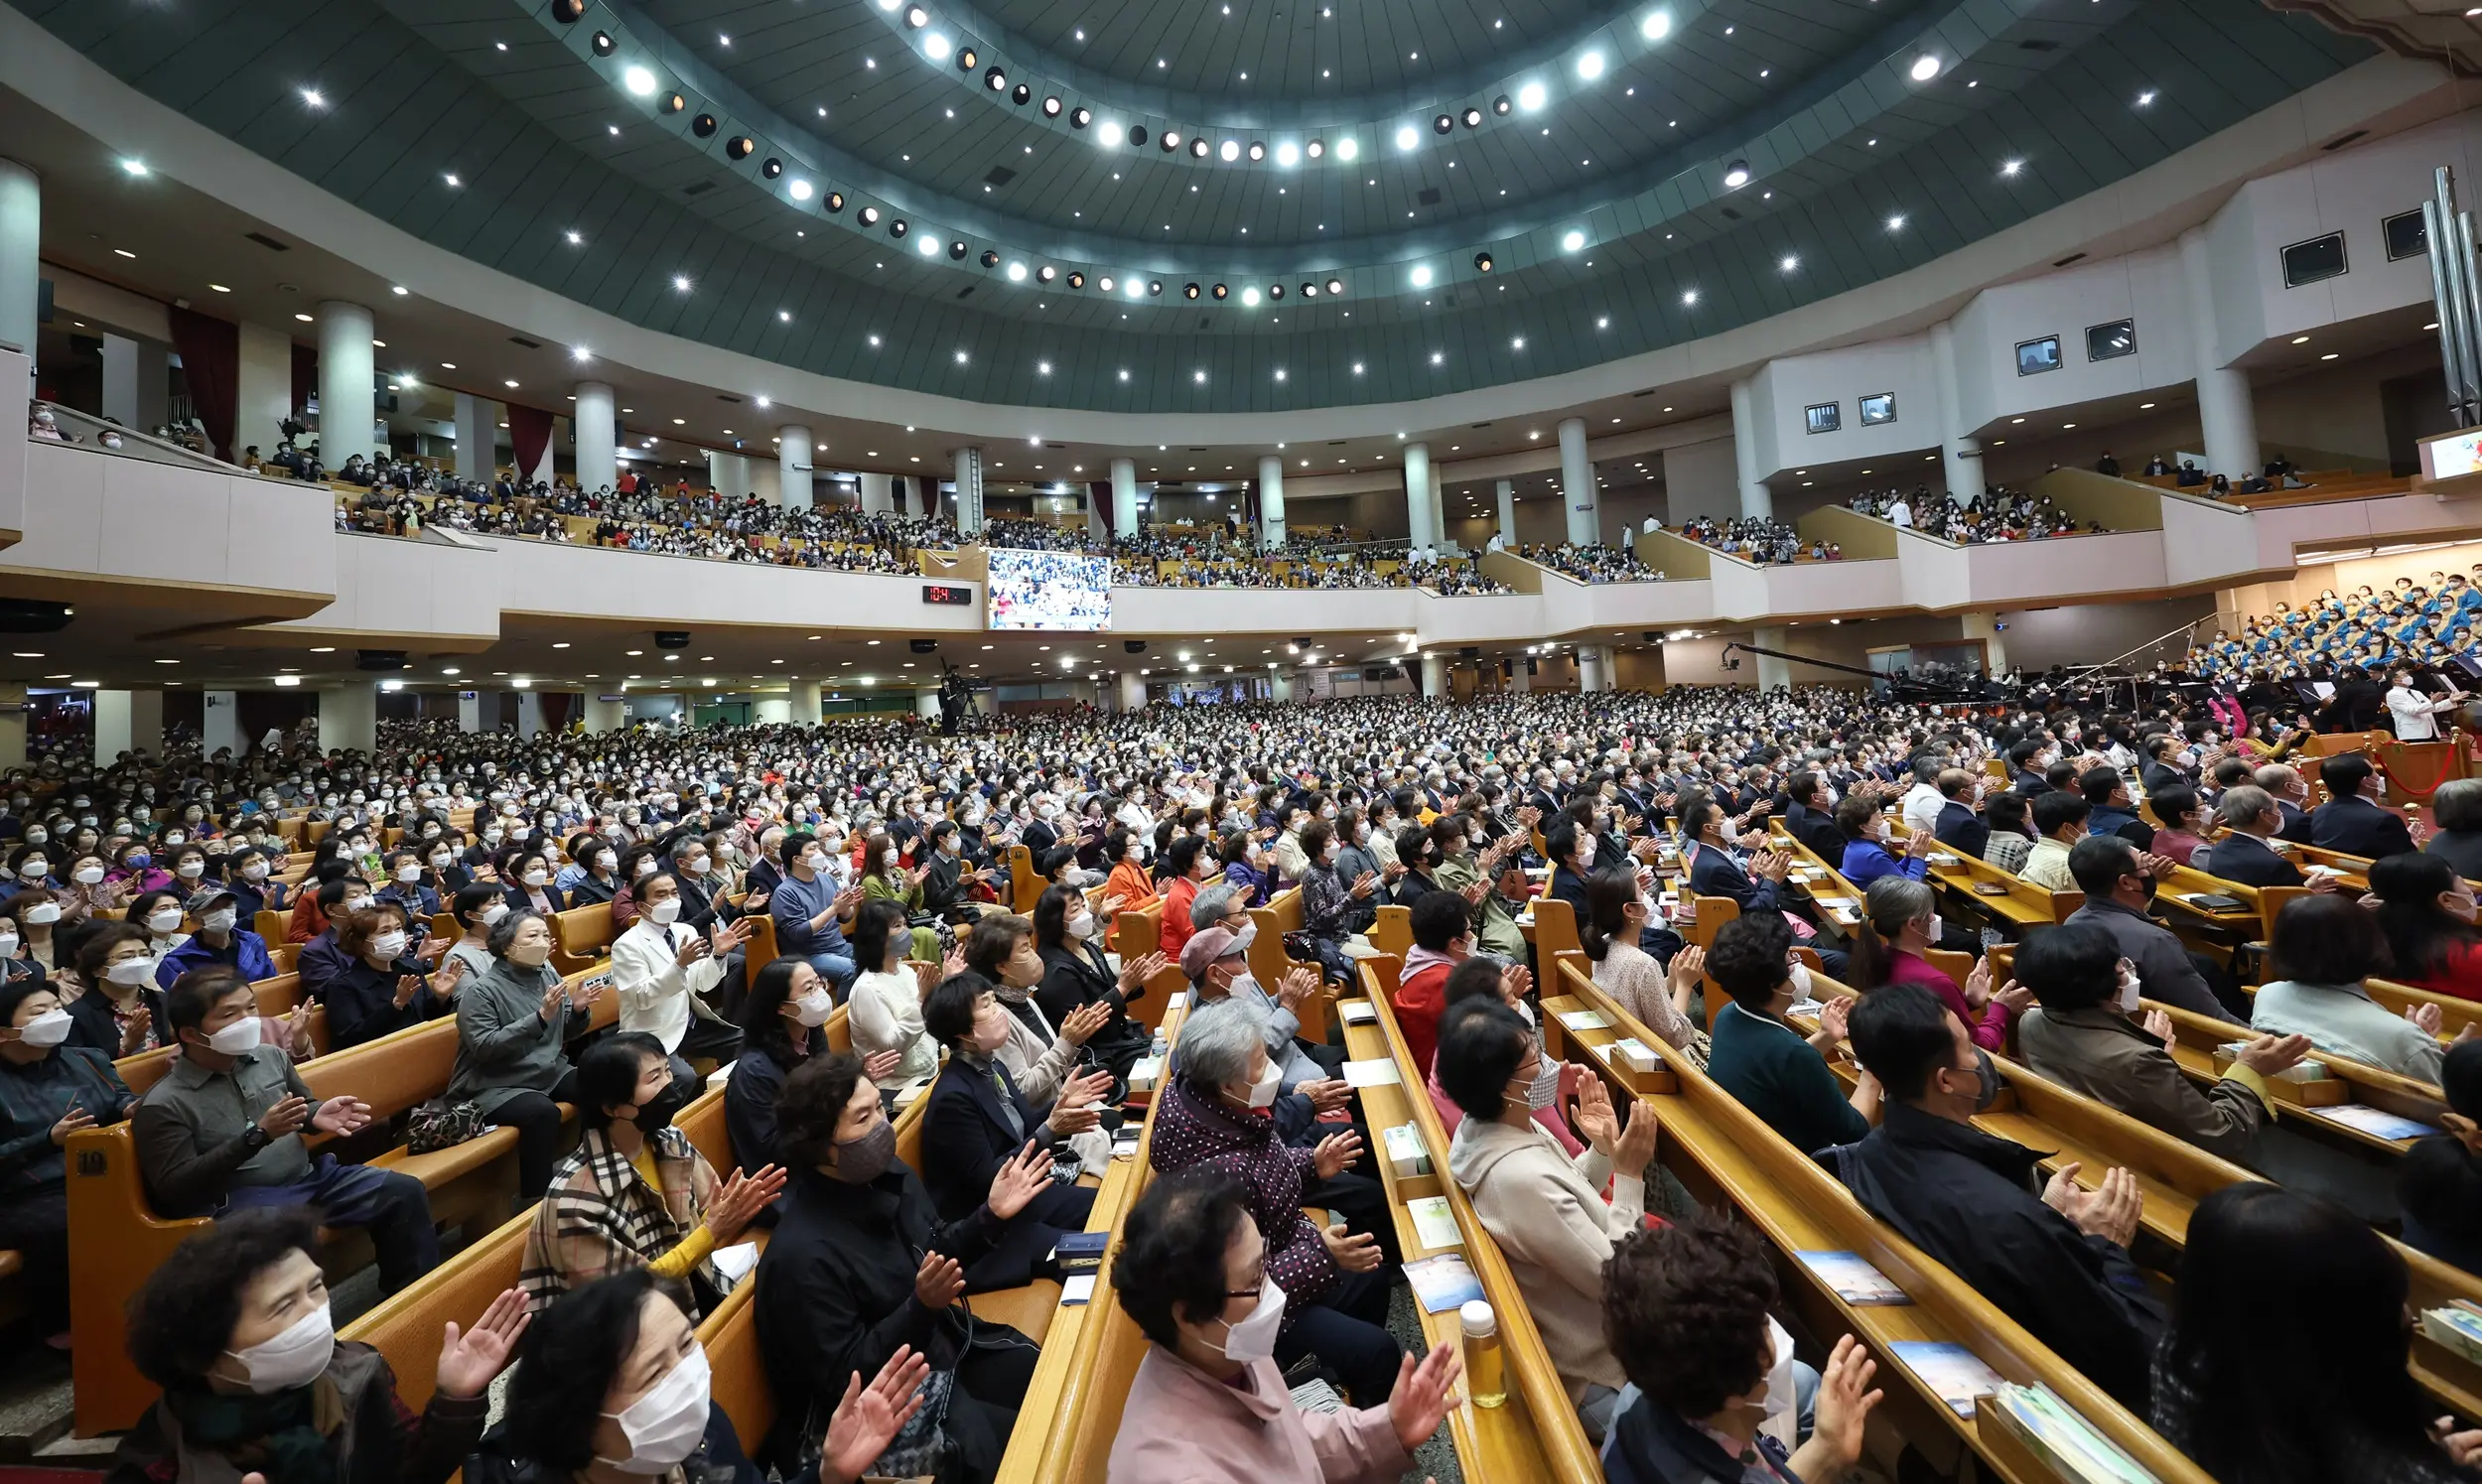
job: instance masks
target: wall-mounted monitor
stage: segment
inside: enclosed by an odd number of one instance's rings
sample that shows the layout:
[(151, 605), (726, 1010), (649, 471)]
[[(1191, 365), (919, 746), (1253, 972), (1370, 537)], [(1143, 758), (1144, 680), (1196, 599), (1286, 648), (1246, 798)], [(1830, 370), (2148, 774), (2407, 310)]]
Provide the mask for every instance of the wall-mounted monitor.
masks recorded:
[(1098, 632), (1110, 629), (1110, 559), (1056, 551), (994, 549), (988, 553), (988, 628), (995, 630), (1060, 630)]
[(1821, 434), (1839, 431), (1841, 427), (1841, 403), (1829, 402), (1805, 407), (1805, 419), (1806, 429), (1809, 434)]
[(2058, 370), (2062, 364), (2059, 337), (2055, 335), (2019, 342), (2015, 346), (2016, 368), (2020, 377)]
[(2088, 327), (2085, 334), (2089, 361), (2100, 361), (2135, 354), (2134, 320), (2124, 319), (2106, 324)]
[(1868, 427), (1892, 424), (1897, 421), (1895, 399), (1892, 393), (1865, 394), (1858, 400), (1861, 426)]
[(2280, 253), (2284, 282), (2287, 288), (2299, 287), (2343, 275), (2349, 271), (2344, 233), (2338, 231), (2287, 246)]
[(2422, 209), (2416, 208), (2384, 219), (2383, 226), (2388, 258), (2391, 261), (2427, 254), (2426, 225)]

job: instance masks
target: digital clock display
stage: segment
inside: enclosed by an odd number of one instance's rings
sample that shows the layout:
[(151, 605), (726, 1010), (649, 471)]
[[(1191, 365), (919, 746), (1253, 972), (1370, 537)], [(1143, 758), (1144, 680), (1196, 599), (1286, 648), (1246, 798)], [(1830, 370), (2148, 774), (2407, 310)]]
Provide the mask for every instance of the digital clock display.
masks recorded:
[(976, 602), (974, 590), (968, 587), (934, 584), (925, 584), (922, 589), (923, 602), (931, 605), (954, 606), (971, 606)]

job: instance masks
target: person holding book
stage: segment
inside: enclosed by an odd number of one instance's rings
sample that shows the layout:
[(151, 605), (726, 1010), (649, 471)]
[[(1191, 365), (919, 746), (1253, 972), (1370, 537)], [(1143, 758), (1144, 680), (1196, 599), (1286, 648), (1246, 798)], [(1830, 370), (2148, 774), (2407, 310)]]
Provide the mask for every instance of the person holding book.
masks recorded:
[[(2229, 1185), (2201, 1199), (2190, 1221), (2179, 1270), (2172, 1322), (2154, 1358), (2150, 1422), (2161, 1435), (2224, 1484), (2435, 1484), (2482, 1479), (2482, 1431), (2456, 1432), (2410, 1375), (2410, 1280), (2405, 1262), (2366, 1222), (2326, 1200), (2255, 1182)], [(2278, 1292), (2312, 1297), (2311, 1310), (2268, 1299)]]

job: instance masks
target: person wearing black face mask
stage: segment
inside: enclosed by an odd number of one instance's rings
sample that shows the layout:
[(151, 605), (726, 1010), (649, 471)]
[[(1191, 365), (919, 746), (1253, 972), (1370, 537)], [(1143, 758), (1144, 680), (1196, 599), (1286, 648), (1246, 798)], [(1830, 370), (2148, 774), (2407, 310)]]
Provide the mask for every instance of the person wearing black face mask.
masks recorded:
[(2126, 1250), (2137, 1231), (2142, 1199), (2134, 1176), (2124, 1168), (2103, 1172), (2097, 1190), (2079, 1186), (2071, 1163), (2037, 1187), (2038, 1152), (1973, 1128), (1972, 1116), (1993, 1097), (1997, 1077), (1961, 1021), (1934, 994), (1918, 985), (1891, 984), (1864, 996), (1850, 1016), (1849, 1035), (1857, 1057), (1884, 1088), (1881, 1125), (1857, 1143), (1826, 1148), (1815, 1155), (1869, 1211), (1939, 1261), (2132, 1411), (2146, 1414), (2149, 1358), (2166, 1318)]
[(795, 1168), (781, 1214), (756, 1274), (758, 1339), (775, 1404), (775, 1420), (760, 1454), (790, 1476), (811, 1430), (839, 1402), (856, 1367), (876, 1373), (902, 1346), (921, 1354), (952, 1383), (942, 1429), (956, 1446), (955, 1484), (983, 1484), (995, 1476), (1018, 1409), (1023, 1405), (1037, 1355), (1033, 1341), (1009, 1326), (968, 1316), (956, 1306), (965, 1289), (965, 1268), (993, 1250), (1051, 1179), (1050, 1155), (1030, 1144), (1018, 1158), (1002, 1160), (984, 1203), (956, 1221), (941, 1223), (920, 1177), (896, 1155), (895, 1131), (861, 1062), (848, 1053), (806, 1060), (787, 1079), (776, 1109), (778, 1144)]
[(672, 1120), (690, 1099), (676, 1082), (662, 1042), (643, 1032), (620, 1032), (597, 1044), (578, 1059), (577, 1094), (585, 1130), (578, 1148), (559, 1161), (527, 1236), (519, 1282), (538, 1310), (567, 1290), (614, 1273), (646, 1267), (660, 1277), (688, 1282), (703, 1310), (718, 1300), (729, 1287), (710, 1260), (715, 1250), (736, 1243), (747, 1226), (784, 1187), (784, 1173), (773, 1165), (721, 1180)]

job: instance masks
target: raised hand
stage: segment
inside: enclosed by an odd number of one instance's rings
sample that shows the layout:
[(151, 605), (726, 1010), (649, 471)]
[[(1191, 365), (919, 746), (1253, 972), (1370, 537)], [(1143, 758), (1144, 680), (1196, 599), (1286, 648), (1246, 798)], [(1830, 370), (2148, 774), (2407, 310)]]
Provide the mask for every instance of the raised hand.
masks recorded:
[(1579, 1078), (1576, 1091), (1577, 1107), (1571, 1119), (1574, 1131), (1583, 1136), (1595, 1150), (1608, 1158), (1612, 1156), (1619, 1138), (1619, 1124), (1606, 1087), (1598, 1076)]
[(2168, 1014), (2160, 1009), (2146, 1010), (2142, 1022), (2142, 1027), (2147, 1035), (2162, 1042), (2167, 1053), (2177, 1045), (2177, 1031)]
[(711, 1199), (704, 1221), (717, 1246), (730, 1244), (746, 1229), (752, 1219), (781, 1192), (786, 1182), (786, 1171), (771, 1163), (748, 1175), (737, 1169)]
[(1962, 988), (1962, 994), (1970, 1009), (1980, 1012), (1992, 998), (1993, 967), (1987, 954), (1978, 958)]
[(1351, 1092), (1349, 1084), (1341, 1079), (1317, 1079), (1299, 1083), (1294, 1091), (1310, 1100), (1315, 1112), (1322, 1115), (1342, 1109), (1349, 1103)]
[(1999, 1005), (2011, 1015), (2021, 1013), (2033, 1000), (2033, 992), (2010, 979), (1999, 993), (1992, 997), (1993, 1003)]
[(544, 990), (539, 1006), (539, 1014), (546, 1023), (556, 1022), (564, 1012), (568, 1003), (566, 982), (555, 980)]
[(710, 944), (704, 936), (692, 934), (681, 943), (675, 957), (676, 966), (685, 969), (695, 964), (710, 952)]
[(1694, 991), (1702, 979), (1706, 957), (1705, 948), (1693, 944), (1680, 949), (1675, 955), (1668, 969), (1668, 977), (1671, 987), (1676, 993)]
[(1641, 1099), (1631, 1099), (1626, 1124), (1608, 1157), (1616, 1173), (1636, 1175), (1645, 1170), (1654, 1156), (1659, 1131), (1659, 1120), (1653, 1105)]
[[(1841, 1336), (1821, 1377), (1816, 1403), (1814, 1431), (1794, 1457), (1793, 1470), (1802, 1477), (1817, 1478), (1836, 1477), (1852, 1467), (1862, 1454), (1865, 1417), (1884, 1396), (1881, 1391), (1868, 1389), (1876, 1364), (1853, 1335)], [(1813, 1449), (1826, 1455), (1825, 1459), (1810, 1460)]]
[(508, 1363), (517, 1342), (530, 1322), (527, 1297), (521, 1288), (504, 1289), (489, 1304), (471, 1329), (463, 1332), (455, 1321), (447, 1323), (435, 1376), (435, 1388), (440, 1395), (465, 1400), (482, 1396)]
[(1499, 988), (1502, 999), (1512, 1006), (1523, 1000), (1533, 987), (1533, 977), (1530, 970), (1521, 965), (1512, 964), (1504, 968), (1500, 976)]
[(428, 984), (436, 998), (449, 999), (454, 997), (468, 972), (468, 961), (462, 958), (451, 958), (444, 963), (430, 976)]
[(995, 1217), (1005, 1221), (1022, 1212), (1035, 1195), (1051, 1184), (1051, 1158), (1035, 1142), (1030, 1141), (1018, 1157), (1004, 1162), (995, 1177), (985, 1203)]
[(1856, 1002), (1848, 997), (1834, 996), (1822, 1002), (1819, 1022), (1821, 1032), (1831, 1045), (1842, 1042), (1847, 1035), (1852, 1008)]
[(928, 1374), (928, 1359), (906, 1346), (899, 1346), (866, 1390), (859, 1372), (853, 1373), (843, 1396), (831, 1417), (823, 1443), (818, 1484), (857, 1484), (923, 1404), (922, 1384)]
[(50, 1137), (56, 1147), (65, 1147), (69, 1137), (75, 1132), (95, 1127), (94, 1116), (83, 1108), (72, 1104), (68, 1110), (51, 1128)]
[(915, 1299), (924, 1307), (934, 1311), (944, 1310), (962, 1293), (965, 1283), (962, 1267), (956, 1260), (934, 1251), (926, 1254), (918, 1269), (914, 1288)]
[(2311, 1048), (2310, 1038), (2299, 1033), (2280, 1037), (2270, 1034), (2259, 1036), (2241, 1049), (2236, 1058), (2242, 1064), (2263, 1076), (2276, 1075), (2298, 1063)]
[(1108, 1001), (1096, 1001), (1080, 1007), (1063, 1019), (1058, 1032), (1061, 1038), (1073, 1046), (1082, 1046), (1111, 1020), (1116, 1012), (1115, 1007)]
[(1457, 1345), (1442, 1345), (1433, 1347), (1418, 1364), (1410, 1354), (1401, 1359), (1399, 1377), (1387, 1403), (1390, 1423), (1400, 1443), (1408, 1453), (1435, 1434), (1449, 1408), (1451, 1388), (1461, 1371), (1461, 1355)]
[(2426, 1034), (2435, 1037), (2443, 1025), (2443, 1013), (2440, 1006), (2434, 1003), (2424, 1003), (2416, 1006), (2409, 1006), (2404, 1012), (2405, 1018)]
[(1348, 1273), (1373, 1272), (1383, 1262), (1383, 1255), (1374, 1236), (1367, 1234), (1351, 1234), (1341, 1223), (1325, 1227), (1319, 1235), (1336, 1265)]
[(1313, 1149), (1313, 1166), (1321, 1178), (1331, 1178), (1356, 1163), (1364, 1147), (1358, 1133), (1347, 1132), (1326, 1136)]
[(151, 1012), (142, 1003), (134, 1011), (122, 1033), (120, 1054), (125, 1057), (135, 1054), (145, 1048), (151, 1023)]
[(1292, 1011), (1317, 990), (1320, 975), (1314, 967), (1303, 966), (1292, 969), (1282, 980), (1278, 994), (1279, 1005), (1286, 1011)]
[(961, 946), (947, 954), (940, 964), (940, 978), (944, 980), (965, 972), (966, 962)]
[(1136, 959), (1124, 961), (1118, 977), (1119, 986), (1125, 997), (1129, 991), (1144, 986), (1171, 962), (1163, 952), (1152, 950)]
[(257, 1126), (272, 1139), (281, 1138), (296, 1133), (310, 1121), (311, 1107), (307, 1100), (295, 1095), (288, 1095), (271, 1105), (257, 1120)]
[(903, 1060), (902, 1050), (890, 1050), (872, 1054), (865, 1058), (863, 1070), (866, 1078), (876, 1083), (894, 1074)]

